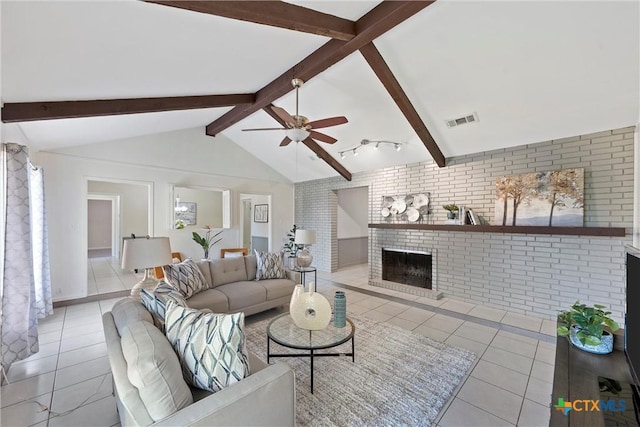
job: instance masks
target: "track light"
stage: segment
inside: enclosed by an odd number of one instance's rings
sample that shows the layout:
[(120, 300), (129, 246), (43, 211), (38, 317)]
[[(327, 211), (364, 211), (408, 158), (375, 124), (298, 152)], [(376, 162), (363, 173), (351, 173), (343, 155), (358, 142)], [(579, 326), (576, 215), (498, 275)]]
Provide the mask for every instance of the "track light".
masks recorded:
[(376, 142), (375, 147), (374, 145), (374, 150), (378, 150), (379, 148), (379, 146), (380, 142)]
[(402, 144), (396, 143), (395, 146), (396, 151), (400, 151), (402, 146), (400, 145)]
[(345, 159), (346, 157), (344, 153), (345, 152), (340, 152), (339, 154), (341, 158), (341, 159)]
[(356, 146), (355, 148), (353, 148), (352, 152), (353, 150), (353, 153), (354, 157), (358, 155), (357, 148)]

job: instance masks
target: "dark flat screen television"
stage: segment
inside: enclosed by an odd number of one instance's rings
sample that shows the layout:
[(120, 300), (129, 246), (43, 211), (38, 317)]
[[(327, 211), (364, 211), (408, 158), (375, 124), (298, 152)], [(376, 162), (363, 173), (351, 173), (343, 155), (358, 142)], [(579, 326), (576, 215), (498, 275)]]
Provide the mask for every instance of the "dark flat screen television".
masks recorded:
[(639, 374), (640, 376), (640, 257), (640, 253), (636, 254), (627, 251), (626, 270), (626, 307), (624, 336), (625, 346), (625, 352), (636, 387), (640, 387)]

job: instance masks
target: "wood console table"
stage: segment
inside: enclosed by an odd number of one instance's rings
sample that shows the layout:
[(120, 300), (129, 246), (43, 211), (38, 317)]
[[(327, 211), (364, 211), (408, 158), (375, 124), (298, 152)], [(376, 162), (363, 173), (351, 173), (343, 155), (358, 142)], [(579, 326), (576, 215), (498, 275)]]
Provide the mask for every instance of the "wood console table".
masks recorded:
[[(565, 337), (558, 337), (557, 342), (552, 398), (550, 426), (566, 427), (605, 427), (603, 412), (571, 411), (566, 416), (552, 406), (558, 403), (558, 398), (562, 398), (566, 401), (585, 400), (596, 400), (600, 399), (598, 376), (606, 377), (627, 383), (633, 383), (629, 368), (623, 351), (615, 350), (609, 355), (596, 355), (578, 349), (571, 345)], [(622, 336), (616, 336), (616, 340), (622, 339)]]

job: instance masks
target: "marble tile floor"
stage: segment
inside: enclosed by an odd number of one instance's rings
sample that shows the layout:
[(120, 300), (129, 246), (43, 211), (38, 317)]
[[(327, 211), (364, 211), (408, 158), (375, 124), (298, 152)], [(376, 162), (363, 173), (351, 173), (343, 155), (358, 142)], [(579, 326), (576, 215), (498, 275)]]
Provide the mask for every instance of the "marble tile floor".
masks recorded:
[[(346, 291), (349, 312), (392, 324), (449, 344), (469, 349), (478, 355), (478, 361), (446, 406), (437, 422), (439, 427), (460, 426), (547, 426), (549, 420), (555, 349), (555, 338), (540, 332), (541, 326), (522, 325), (527, 329), (497, 322), (495, 313), (479, 316), (485, 313), (476, 305), (463, 314), (454, 309), (466, 311), (469, 307), (457, 305), (455, 300), (439, 301), (438, 305), (428, 304), (417, 299), (406, 299), (358, 287), (363, 284), (355, 269), (334, 273), (330, 278), (318, 276), (318, 290), (331, 299), (337, 289)], [(5, 426), (117, 426), (119, 422), (112, 393), (111, 378), (101, 322), (101, 314), (109, 309), (119, 299), (111, 299), (55, 309), (55, 314), (40, 323), (41, 351), (26, 360), (14, 363), (7, 375), (9, 383), (1, 387), (0, 410), (0, 425)], [(285, 307), (246, 318), (248, 323), (272, 316), (283, 311)]]

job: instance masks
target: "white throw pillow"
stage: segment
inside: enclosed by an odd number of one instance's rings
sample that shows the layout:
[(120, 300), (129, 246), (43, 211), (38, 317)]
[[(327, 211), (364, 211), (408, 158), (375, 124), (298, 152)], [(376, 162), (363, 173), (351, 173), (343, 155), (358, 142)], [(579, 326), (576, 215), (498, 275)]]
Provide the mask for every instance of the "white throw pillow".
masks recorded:
[(250, 372), (244, 330), (244, 313), (224, 314), (207, 313), (199, 310), (179, 306), (172, 301), (168, 301), (165, 320), (166, 336), (179, 356), (184, 378), (188, 383), (198, 388), (215, 392), (220, 390), (247, 377)]
[(282, 279), (287, 278), (286, 272), (284, 266), (284, 252), (261, 252), (254, 250), (256, 255), (257, 263), (256, 280), (271, 279)]
[(164, 280), (176, 289), (187, 298), (202, 291), (207, 289), (208, 285), (200, 270), (193, 260), (187, 258), (184, 262), (177, 264), (170, 264), (162, 267), (165, 278)]

